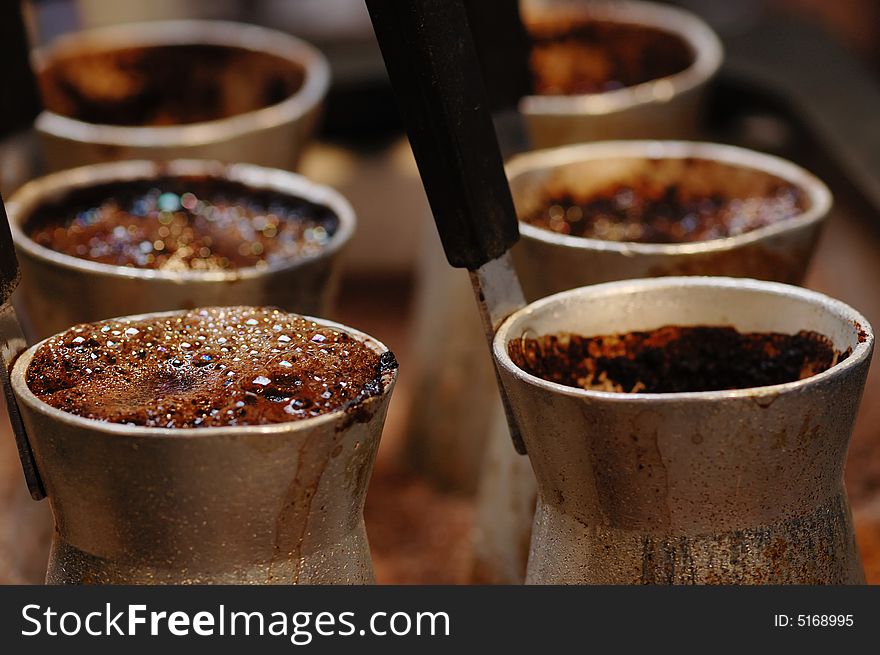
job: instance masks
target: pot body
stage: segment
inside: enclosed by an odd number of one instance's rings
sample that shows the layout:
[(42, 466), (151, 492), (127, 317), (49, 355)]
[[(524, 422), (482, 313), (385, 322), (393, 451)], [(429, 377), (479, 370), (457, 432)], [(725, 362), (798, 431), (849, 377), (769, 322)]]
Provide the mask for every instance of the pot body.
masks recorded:
[[(26, 386), (25, 373), (35, 348), (28, 350), (15, 365), (12, 383), (56, 522), (47, 576), (48, 583), (97, 584), (362, 584), (374, 581), (362, 513), (367, 487), (396, 373), (385, 373), (382, 394), (365, 400), (353, 411), (341, 411), (304, 421), (266, 426), (212, 428), (175, 431), (131, 427), (84, 419), (56, 410), (33, 396)], [(338, 325), (381, 353), (387, 348), (361, 334)]]
[[(843, 482), (843, 466), (873, 348), (873, 334), (863, 317), (841, 303), (815, 293), (783, 285), (725, 278), (669, 278), (605, 284), (560, 294), (531, 305), (512, 316), (499, 331), (493, 348), (538, 481), (538, 506), (532, 537), (526, 582), (540, 584), (858, 584), (864, 581)], [(666, 325), (731, 325), (743, 331), (795, 332), (809, 329), (829, 337), (837, 350), (853, 349), (850, 357), (830, 370), (799, 382), (744, 390), (669, 394), (624, 394), (585, 391), (543, 381), (517, 368), (507, 353), (508, 343), (528, 335), (567, 332), (584, 335), (617, 333), (655, 328)]]
[(561, 194), (584, 199), (618, 185), (629, 186), (636, 190), (645, 184), (673, 185), (695, 195), (720, 195), (731, 198), (759, 198), (773, 193), (781, 183), (791, 185), (801, 193), (803, 207), (796, 215), (754, 230), (726, 238), (674, 244), (629, 243), (571, 236), (521, 222), (521, 240), (511, 251), (527, 298), (532, 301), (569, 289), (616, 280), (681, 275), (712, 275), (755, 278), (794, 284), (801, 284), (832, 204), (831, 192), (820, 180), (802, 168), (780, 158), (740, 148), (712, 143), (669, 141), (624, 141), (594, 143), (537, 151), (514, 157), (506, 167), (518, 215), (523, 218), (546, 207), (548, 194)]
[(537, 149), (609, 139), (636, 138), (682, 139), (696, 137), (700, 113), (708, 85), (719, 69), (723, 55), (719, 40), (709, 26), (690, 12), (654, 3), (629, 0), (615, 2), (590, 0), (528, 0), (522, 4), (523, 21), (528, 32), (531, 24), (554, 25), (557, 32), (564, 32), (567, 27), (590, 19), (654, 29), (675, 36), (687, 44), (694, 57), (690, 65), (681, 72), (633, 86), (601, 93), (580, 95), (533, 95), (522, 98), (519, 109), (524, 118), (532, 148)]
[(304, 149), (314, 133), (320, 117), (320, 107), (316, 107), (295, 123), (260, 128), (256, 126), (246, 134), (230, 137), (218, 135), (217, 139), (198, 144), (158, 145), (113, 144), (80, 140), (64, 134), (63, 128), (53, 128), (44, 118), (38, 118), (36, 126), (47, 166), (50, 171), (61, 171), (80, 166), (106, 162), (145, 159), (164, 161), (179, 159), (210, 159), (229, 162), (246, 162), (268, 167), (292, 170), (297, 168)]
[[(171, 162), (132, 161), (83, 167), (49, 175), (26, 184), (11, 197), (8, 209), (18, 257), (22, 271), (22, 280), (16, 299), (27, 333), (39, 340), (75, 325), (113, 317), (204, 306), (268, 305), (303, 314), (325, 316), (331, 311), (338, 283), (340, 254), (354, 233), (356, 221), (351, 205), (336, 192), (292, 173), (245, 164), (225, 165), (215, 161), (178, 160)], [(39, 245), (28, 236), (25, 227), (30, 216), (42, 203), (53, 201), (69, 192), (94, 185), (151, 179), (162, 175), (209, 176), (241, 183), (256, 189), (269, 189), (329, 207), (340, 220), (337, 230), (319, 255), (265, 268), (249, 268), (223, 272), (169, 272), (101, 264), (61, 254)]]
[(330, 82), (330, 69), (325, 57), (314, 47), (287, 34), (251, 25), (209, 20), (172, 20), (106, 26), (64, 36), (52, 45), (34, 52), (34, 66), (38, 73), (53, 57), (126, 48), (186, 44), (218, 45), (261, 52), (285, 59), (305, 71), (303, 86), (290, 97), (275, 105), (221, 119), (183, 125), (153, 127), (105, 125), (90, 123), (48, 111), (41, 112), (35, 124), (49, 169), (55, 171), (96, 163), (137, 159), (169, 160), (185, 158), (213, 159), (229, 162), (243, 162), (290, 170), (296, 168), (303, 150), (315, 132)]
[(698, 136), (697, 127), (705, 100), (706, 90), (703, 85), (677, 94), (663, 103), (633, 104), (608, 113), (593, 113), (572, 108), (567, 111), (556, 111), (542, 110), (535, 95), (520, 105), (531, 147), (539, 149), (604, 140), (631, 138), (688, 139)]
[(625, 251), (626, 249), (567, 247), (536, 233), (545, 231), (524, 225), (521, 241), (513, 248), (513, 258), (527, 298), (535, 300), (570, 289), (619, 280), (684, 275), (713, 275), (735, 277), (749, 277), (793, 284), (802, 284), (821, 233), (821, 222), (794, 225), (783, 232), (752, 240), (732, 240), (726, 247), (708, 248), (698, 247), (676, 253)]
[(303, 314), (323, 316), (329, 313), (338, 283), (337, 255), (319, 258), (297, 268), (265, 272), (252, 276), (210, 280), (181, 280), (72, 269), (19, 250), (22, 280), (16, 299), (27, 333), (37, 339), (41, 339), (80, 323), (92, 322), (121, 315), (133, 315), (172, 309), (190, 309), (200, 306), (227, 306), (240, 305), (275, 306)]
[(104, 0), (77, 0), (77, 7), (80, 20), (87, 28), (107, 25), (155, 20), (191, 19), (207, 17), (234, 20), (240, 17), (240, 8), (235, 0), (212, 0), (208, 2), (201, 0), (158, 0), (147, 5), (142, 3), (122, 3), (115, 5), (108, 5)]

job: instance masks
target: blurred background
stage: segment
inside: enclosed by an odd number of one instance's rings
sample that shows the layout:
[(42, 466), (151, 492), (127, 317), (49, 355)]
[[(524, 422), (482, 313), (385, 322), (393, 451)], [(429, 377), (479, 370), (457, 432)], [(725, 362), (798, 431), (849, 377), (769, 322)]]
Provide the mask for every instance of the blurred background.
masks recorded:
[[(379, 582), (460, 583), (469, 579), (468, 537), (473, 515), (471, 496), (439, 487), (409, 470), (400, 457), (407, 411), (413, 399), (409, 364), (413, 359), (412, 306), (423, 259), (441, 257), (417, 171), (400, 124), (363, 0), (32, 0), (25, 5), (33, 45), (44, 44), (66, 32), (115, 23), (176, 18), (214, 18), (254, 23), (289, 32), (318, 46), (331, 61), (333, 81), (318, 139), (309, 146), (299, 171), (339, 190), (354, 204), (360, 227), (346, 258), (342, 292), (335, 318), (378, 337), (393, 349), (401, 362), (401, 373), (367, 505), (367, 523)], [(688, 0), (676, 3), (707, 19), (725, 42), (727, 61), (713, 92), (703, 127), (705, 139), (731, 143), (785, 156), (815, 172), (831, 186), (836, 202), (808, 279), (808, 286), (836, 297), (860, 309), (876, 326), (880, 325), (880, 214), (870, 186), (880, 184), (880, 167), (855, 173), (863, 161), (848, 152), (846, 140), (880, 141), (880, 0)], [(880, 582), (880, 366), (874, 365), (850, 453), (846, 477), (869, 581)], [(846, 63), (847, 79), (828, 80), (819, 69), (806, 95), (790, 92), (783, 66), (755, 66), (756, 57), (782, 57), (808, 65), (815, 48), (830, 48)], [(25, 150), (11, 146), (23, 136), (5, 134), (0, 150), (0, 189), (6, 194), (35, 173)], [(826, 130), (805, 111), (812, 101), (823, 103), (838, 98), (838, 117), (846, 116), (847, 105), (874, 106), (874, 121), (848, 124), (845, 130)], [(15, 461), (0, 464), (9, 470), (0, 471), (0, 540), (15, 542), (14, 517), (5, 515), (13, 497), (27, 494)], [(781, 28), (804, 39), (785, 43), (773, 36)], [(793, 77), (804, 78), (804, 70), (789, 69)], [(0, 115), (0, 132), (8, 120)]]

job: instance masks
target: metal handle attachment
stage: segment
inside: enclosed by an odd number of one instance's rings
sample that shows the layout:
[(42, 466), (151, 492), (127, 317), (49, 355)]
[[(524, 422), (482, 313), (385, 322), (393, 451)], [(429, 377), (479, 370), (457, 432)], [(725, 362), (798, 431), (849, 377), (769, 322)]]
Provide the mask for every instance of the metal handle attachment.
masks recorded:
[(22, 467), (29, 491), (34, 500), (40, 500), (46, 497), (45, 490), (11, 385), (11, 372), (16, 359), (27, 347), (25, 338), (11, 302), (12, 294), (18, 284), (20, 275), (9, 225), (4, 205), (0, 197), (0, 357), (0, 378), (7, 405), (7, 410), (15, 438)]
[(404, 121), (447, 258), (452, 266), (473, 270), (503, 255), (519, 238), (518, 224), (504, 169), (465, 7), (462, 0), (366, 0), (373, 24)]

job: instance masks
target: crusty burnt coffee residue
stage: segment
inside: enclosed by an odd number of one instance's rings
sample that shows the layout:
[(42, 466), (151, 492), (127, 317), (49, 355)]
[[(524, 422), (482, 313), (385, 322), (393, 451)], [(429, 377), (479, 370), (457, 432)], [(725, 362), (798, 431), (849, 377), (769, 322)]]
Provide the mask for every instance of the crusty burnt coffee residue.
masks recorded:
[(386, 351), (379, 357), (379, 375), (366, 385), (359, 396), (352, 401), (346, 408), (346, 419), (337, 426), (337, 431), (340, 432), (345, 430), (355, 423), (366, 423), (371, 420), (376, 410), (362, 401), (382, 394), (385, 386), (385, 377), (398, 369), (399, 365), (395, 356), (391, 351)]
[(188, 124), (225, 118), (280, 103), (302, 87), (305, 75), (303, 67), (284, 59), (265, 53), (227, 46), (203, 44), (183, 44), (149, 47), (136, 47), (55, 57), (39, 75), (39, 83), (45, 108), (58, 114), (91, 123), (124, 126), (163, 126)]
[(852, 351), (838, 352), (827, 337), (814, 332), (802, 331), (793, 335), (774, 333), (741, 333), (730, 326), (700, 326), (692, 327), (667, 326), (648, 331), (588, 337), (566, 334), (554, 334), (509, 341), (509, 354), (515, 363), (526, 372), (552, 382), (585, 389), (629, 393), (665, 393), (711, 391), (749, 388), (793, 382), (821, 373), (847, 358)]
[(113, 320), (78, 326), (48, 340), (37, 351), (27, 371), (27, 385), (41, 400), (63, 411), (92, 419), (139, 426), (170, 428), (191, 428), (280, 423), (305, 419), (340, 410), (351, 410), (368, 398), (383, 393), (383, 378), (393, 363), (345, 332), (272, 308), (232, 307), (193, 310), (171, 317), (142, 320)]
[(650, 243), (679, 243), (705, 241), (739, 235), (801, 214), (805, 207), (804, 194), (800, 189), (787, 183), (779, 182), (763, 193), (745, 197), (731, 197), (720, 192), (707, 195), (692, 194), (681, 186), (672, 184), (657, 188), (651, 185), (614, 185), (581, 198), (571, 193), (550, 195), (542, 200), (540, 209), (522, 217), (524, 221), (541, 228), (568, 235), (612, 241)]
[(858, 340), (859, 343), (863, 343), (867, 341), (868, 335), (863, 326), (857, 321), (853, 321), (853, 325), (857, 332)]
[(24, 226), (25, 231), (37, 244), (64, 254), (110, 265), (171, 271), (221, 271), (283, 264), (320, 255), (339, 228), (339, 217), (328, 207), (273, 190), (256, 188), (218, 176), (159, 176), (151, 179), (99, 184), (75, 189), (36, 208)]
[(535, 93), (543, 95), (562, 95), (593, 94), (617, 90), (677, 74), (688, 68), (694, 62), (694, 54), (690, 46), (676, 35), (649, 27), (608, 21), (586, 20), (565, 22), (556, 20), (529, 23), (528, 27), (531, 43), (530, 63)]

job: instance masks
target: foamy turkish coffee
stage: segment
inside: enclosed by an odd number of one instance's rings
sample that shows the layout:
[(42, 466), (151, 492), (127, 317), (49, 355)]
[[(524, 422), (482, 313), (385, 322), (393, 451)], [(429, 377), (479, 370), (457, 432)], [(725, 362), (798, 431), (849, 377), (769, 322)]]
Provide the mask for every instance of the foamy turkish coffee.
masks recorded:
[(801, 188), (776, 176), (718, 162), (691, 158), (676, 160), (646, 160), (631, 173), (597, 188), (579, 189), (569, 182), (562, 184), (549, 184), (531, 210), (521, 216), (521, 220), (538, 227), (565, 235), (611, 241), (663, 244), (707, 241), (741, 235), (801, 215), (808, 206), (806, 195)]
[(276, 191), (255, 188), (219, 177), (167, 176), (158, 178), (100, 184), (72, 189), (60, 198), (40, 204), (28, 218), (23, 230), (37, 244), (64, 254), (105, 264), (172, 271), (218, 271), (283, 264), (317, 255), (329, 242), (339, 226), (339, 217), (328, 207)]
[(190, 428), (259, 425), (297, 421), (355, 407), (362, 400), (383, 393), (382, 373), (397, 367), (392, 353), (378, 354), (345, 331), (272, 308), (231, 307), (199, 309), (147, 319), (117, 319), (77, 326), (44, 342), (36, 352), (25, 374), (28, 387), (38, 398), (57, 409), (87, 418), (129, 425), (165, 428)]

